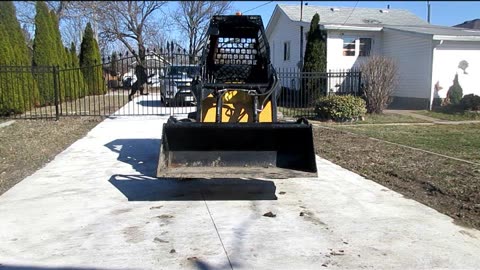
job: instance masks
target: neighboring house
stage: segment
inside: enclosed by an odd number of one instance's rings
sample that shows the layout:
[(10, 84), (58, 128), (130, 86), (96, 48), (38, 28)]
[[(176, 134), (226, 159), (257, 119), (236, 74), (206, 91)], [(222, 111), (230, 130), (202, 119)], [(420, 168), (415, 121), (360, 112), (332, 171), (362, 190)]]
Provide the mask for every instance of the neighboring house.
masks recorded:
[(465, 21), (464, 23), (453, 26), (455, 27), (465, 28), (472, 29), (480, 29), (480, 19), (473, 19), (475, 20)]
[[(459, 73), (459, 80), (465, 94), (474, 93), (480, 96), (480, 85), (473, 78), (480, 78), (480, 31), (432, 25), (406, 10), (392, 9), (357, 8), (336, 8), (317, 6), (303, 6), (303, 20), (300, 22), (300, 5), (277, 5), (267, 26), (266, 33), (271, 49), (271, 59), (275, 68), (297, 68), (300, 60), (300, 26), (304, 25), (304, 48), (307, 42), (306, 37), (313, 14), (318, 13), (320, 17), (320, 27), (327, 31), (327, 70), (349, 69), (357, 67), (375, 53), (395, 59), (398, 67), (399, 82), (394, 94), (394, 98), (391, 108), (430, 109), (435, 97), (445, 97), (448, 89), (452, 84), (455, 74)], [(329, 89), (335, 91), (335, 86), (329, 86)]]
[[(160, 55), (148, 54), (145, 59), (147, 72), (146, 70), (147, 75), (154, 74), (156, 75), (149, 79), (149, 82), (156, 82), (160, 80), (160, 78), (164, 76), (166, 67), (172, 64), (162, 56)], [(131, 85), (136, 81), (135, 68), (137, 65), (137, 60), (128, 65), (128, 71), (122, 75), (122, 81), (127, 85)]]

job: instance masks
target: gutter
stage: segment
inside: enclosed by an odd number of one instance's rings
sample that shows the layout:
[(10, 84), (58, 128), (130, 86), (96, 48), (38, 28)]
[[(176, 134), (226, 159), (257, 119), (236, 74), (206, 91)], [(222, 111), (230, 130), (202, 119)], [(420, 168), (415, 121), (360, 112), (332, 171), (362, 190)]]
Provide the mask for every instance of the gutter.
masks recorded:
[(480, 41), (480, 36), (461, 36), (443, 35), (433, 35), (433, 40), (442, 41), (442, 40), (453, 41)]
[(374, 27), (368, 26), (357, 26), (339, 25), (330, 24), (328, 25), (323, 25), (323, 29), (328, 30), (346, 30), (365, 31), (375, 31), (379, 32), (383, 30), (383, 26)]

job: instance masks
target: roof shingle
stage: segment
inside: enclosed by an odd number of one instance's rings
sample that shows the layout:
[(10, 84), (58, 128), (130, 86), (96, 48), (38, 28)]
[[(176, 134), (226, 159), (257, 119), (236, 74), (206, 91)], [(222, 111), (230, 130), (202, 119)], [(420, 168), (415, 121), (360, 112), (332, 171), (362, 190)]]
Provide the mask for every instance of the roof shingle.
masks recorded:
[[(315, 13), (318, 13), (320, 17), (320, 24), (344, 24), (367, 25), (409, 25), (416, 26), (429, 25), (427, 22), (407, 10), (399, 9), (388, 9), (366, 8), (338, 7), (338, 8), (322, 6), (310, 6), (303, 6), (303, 21), (310, 22)], [(300, 5), (292, 5), (280, 4), (279, 6), (292, 21), (300, 21)]]

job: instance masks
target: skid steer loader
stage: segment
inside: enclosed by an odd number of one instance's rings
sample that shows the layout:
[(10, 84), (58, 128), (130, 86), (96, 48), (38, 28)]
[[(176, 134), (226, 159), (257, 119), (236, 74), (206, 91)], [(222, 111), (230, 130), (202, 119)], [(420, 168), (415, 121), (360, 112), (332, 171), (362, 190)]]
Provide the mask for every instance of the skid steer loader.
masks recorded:
[(311, 126), (306, 119), (300, 119), (295, 122), (277, 122), (277, 101), (281, 87), (274, 69), (270, 61), (270, 52), (262, 21), (260, 16), (238, 15), (213, 15), (210, 23), (200, 65), (202, 72), (192, 83), (192, 92), (195, 96), (197, 108), (195, 116), (180, 120), (172, 117), (163, 125), (163, 129), (157, 177), (166, 178), (269, 178), (315, 177), (317, 173)]

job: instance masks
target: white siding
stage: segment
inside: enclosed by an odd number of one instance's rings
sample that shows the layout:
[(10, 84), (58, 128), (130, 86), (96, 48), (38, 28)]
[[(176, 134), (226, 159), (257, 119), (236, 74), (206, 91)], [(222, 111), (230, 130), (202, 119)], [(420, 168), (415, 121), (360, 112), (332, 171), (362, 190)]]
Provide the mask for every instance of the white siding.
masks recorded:
[[(271, 53), (271, 59), (272, 63), (275, 68), (297, 68), (298, 63), (300, 59), (300, 25), (293, 22), (289, 19), (281, 12), (277, 22), (271, 22), (275, 24), (268, 27), (272, 27), (273, 30), (271, 34), (268, 39), (270, 45)], [(284, 42), (290, 42), (290, 59), (284, 62)], [(304, 35), (309, 28), (304, 27)], [(305, 47), (306, 40), (304, 40), (304, 45)]]
[(423, 98), (430, 99), (431, 95), (431, 81), (433, 45), (431, 35), (424, 35), (388, 29), (383, 29), (383, 54), (396, 60), (398, 67), (398, 85), (393, 96), (404, 97)]
[(382, 37), (380, 32), (356, 31), (329, 31), (327, 39), (327, 70), (331, 70), (348, 69), (359, 67), (360, 64), (368, 59), (368, 57), (358, 56), (343, 56), (343, 37), (364, 38), (372, 38), (372, 43), (371, 54), (381, 54), (382, 49), (381, 48), (382, 41), (381, 40)]
[[(463, 90), (463, 95), (472, 94), (480, 95), (480, 42), (475, 42), (444, 41), (443, 43), (437, 46), (434, 51), (432, 82), (432, 87), (433, 89), (437, 81), (442, 88), (438, 93), (434, 91), (435, 97), (445, 98), (449, 87), (453, 85), (455, 74), (459, 74), (459, 83)], [(463, 70), (459, 68), (459, 63), (463, 60), (467, 61), (468, 65), (464, 72)]]
[[(297, 68), (300, 57), (300, 23), (291, 21), (281, 12), (277, 22), (271, 22), (275, 24), (270, 26), (273, 30), (270, 36), (268, 37), (271, 51), (271, 59), (275, 68)], [(382, 37), (381, 32), (367, 31), (334, 31), (328, 30), (327, 35), (327, 70), (350, 69), (357, 66), (369, 57), (347, 56), (343, 56), (343, 36), (350, 36), (359, 38), (364, 37), (372, 38), (372, 54), (377, 53), (381, 53)], [(284, 61), (283, 57), (284, 43), (290, 41), (290, 60)], [(310, 26), (308, 22), (304, 22), (304, 37), (303, 52), (304, 54), (307, 41), (306, 36)]]

